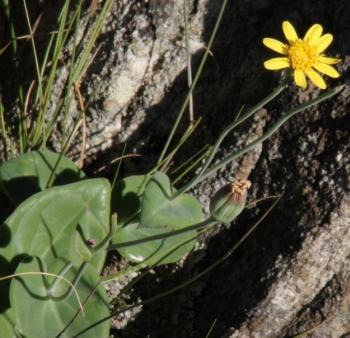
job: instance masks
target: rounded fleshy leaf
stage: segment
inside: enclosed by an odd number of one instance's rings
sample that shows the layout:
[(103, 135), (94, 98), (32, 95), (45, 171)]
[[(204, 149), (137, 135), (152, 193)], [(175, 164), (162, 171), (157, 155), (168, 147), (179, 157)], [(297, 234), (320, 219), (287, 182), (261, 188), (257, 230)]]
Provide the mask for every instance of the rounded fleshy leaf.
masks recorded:
[(60, 160), (55, 172), (52, 186), (62, 185), (78, 181), (86, 175), (71, 161), (65, 157), (55, 153), (46, 150), (44, 151), (34, 151), (26, 153), (4, 163), (0, 167), (0, 187), (15, 206), (17, 205), (35, 193), (45, 190), (50, 176), (58, 160)]
[(15, 328), (15, 323), (14, 319), (13, 310), (9, 308), (6, 312), (1, 314), (0, 319), (0, 337), (8, 338), (17, 337), (16, 331)]
[[(160, 239), (143, 242), (136, 244), (123, 247), (117, 249), (120, 254), (129, 261), (137, 263), (143, 263), (146, 265), (157, 265), (173, 263), (179, 260), (192, 250), (196, 242), (196, 231), (190, 231)], [(113, 244), (117, 244), (140, 240), (146, 239), (148, 237), (168, 233), (173, 230), (169, 227), (139, 227), (138, 224), (129, 224), (129, 225), (117, 231), (113, 239)]]
[(111, 214), (116, 213), (117, 217), (117, 223), (118, 227), (122, 227), (132, 220), (137, 216), (140, 211), (141, 202), (140, 201), (140, 189), (144, 183), (147, 177), (146, 175), (138, 175), (136, 176), (130, 176), (123, 179), (117, 183), (112, 191), (111, 204)]
[[(51, 338), (57, 336), (75, 316), (79, 312), (78, 316), (67, 328), (64, 332), (61, 337), (72, 337), (102, 318), (108, 316), (109, 312), (109, 308), (106, 295), (102, 284), (96, 289), (99, 279), (98, 274), (90, 264), (87, 264), (81, 278), (75, 287), (81, 301), (87, 300), (84, 306), (84, 315), (80, 312), (80, 306), (76, 295), (72, 290), (69, 284), (62, 280), (56, 281), (54, 277), (43, 276), (34, 274), (16, 277), (11, 284), (10, 296), (11, 304), (18, 329), (24, 336), (29, 337)], [(29, 263), (22, 262), (15, 272), (19, 274), (24, 273), (46, 272), (58, 274), (64, 265), (64, 261), (57, 264), (59, 260), (55, 260), (56, 264), (48, 266), (45, 262), (38, 258), (34, 257)], [(84, 333), (83, 337), (88, 338), (94, 338), (96, 337), (107, 338), (109, 334), (109, 321), (105, 321), (89, 330)], [(63, 276), (72, 283), (79, 271), (75, 268), (72, 268)]]
[[(9, 261), (18, 255), (25, 254), (41, 257), (43, 252), (50, 250), (62, 251), (63, 256), (77, 259), (80, 265), (80, 261), (76, 251), (67, 252), (68, 243), (74, 240), (67, 229), (76, 228), (75, 233), (83, 239), (87, 247), (87, 241), (92, 240), (98, 244), (106, 237), (109, 231), (110, 201), (110, 183), (105, 179), (91, 179), (59, 187), (51, 188), (34, 195), (21, 204), (0, 228), (0, 235), (5, 231), (10, 232), (11, 240), (6, 246), (0, 249), (0, 255)], [(102, 268), (102, 260), (96, 267)], [(62, 241), (62, 247), (55, 243)]]
[[(90, 248), (89, 244), (92, 239), (97, 246), (109, 235), (110, 203), (110, 183), (104, 179), (91, 179), (59, 187), (54, 187), (33, 195), (20, 205), (8, 219), (0, 227), (0, 238), (7, 238), (0, 247), (0, 276), (12, 274), (25, 255), (37, 256), (46, 262), (53, 259), (62, 259), (72, 262), (76, 267), (84, 261), (84, 253)], [(105, 250), (100, 250), (93, 255), (89, 262), (99, 274), (106, 256)], [(0, 287), (1, 303), (6, 305), (2, 312), (8, 308), (8, 297), (9, 283), (1, 282)], [(77, 238), (79, 239), (84, 251), (82, 252), (82, 247), (76, 245)], [(1, 312), (0, 321), (2, 316)]]
[(175, 191), (171, 184), (170, 180), (167, 175), (161, 172), (157, 172), (148, 183), (146, 187), (142, 198), (140, 222), (140, 227), (162, 227), (169, 226), (176, 229), (201, 222), (203, 217), (201, 205), (196, 198), (188, 194), (182, 194), (176, 198), (171, 197)]
[[(112, 239), (113, 244), (118, 244), (135, 241), (141, 241), (136, 245), (123, 246), (117, 249), (121, 255), (133, 262), (139, 263), (142, 262), (146, 265), (171, 263), (179, 260), (193, 248), (195, 244), (196, 231), (191, 230), (174, 236), (170, 236), (155, 240), (147, 241), (142, 241), (146, 239), (151, 236), (164, 234), (176, 230), (201, 222), (203, 217), (200, 203), (192, 196), (187, 194), (183, 194), (174, 199), (171, 197), (175, 190), (172, 186), (168, 176), (161, 172), (156, 172), (146, 185), (143, 195), (137, 201), (141, 202), (141, 206), (135, 205), (133, 221), (129, 223), (115, 232)], [(137, 196), (134, 189), (127, 189), (124, 191), (134, 191), (134, 196)], [(141, 211), (137, 217), (139, 207)], [(124, 182), (126, 188), (128, 182)], [(125, 223), (122, 217), (122, 223)]]

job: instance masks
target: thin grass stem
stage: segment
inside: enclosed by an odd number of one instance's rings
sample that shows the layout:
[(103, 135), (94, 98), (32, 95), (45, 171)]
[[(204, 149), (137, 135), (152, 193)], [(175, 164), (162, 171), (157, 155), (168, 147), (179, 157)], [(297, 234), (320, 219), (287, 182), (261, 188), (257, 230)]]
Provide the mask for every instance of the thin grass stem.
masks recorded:
[(177, 152), (181, 147), (188, 139), (200, 123), (202, 119), (200, 117), (195, 123), (189, 126), (185, 133), (184, 133), (175, 147), (169, 154), (164, 162), (164, 164), (162, 164), (161, 170), (165, 172), (169, 164)]
[[(34, 37), (34, 33), (32, 27), (28, 10), (26, 0), (23, 0), (23, 4), (25, 12), (26, 19), (29, 32), (30, 40), (31, 41), (33, 54), (35, 67), (37, 75), (37, 82), (40, 98), (44, 97), (43, 96), (42, 80), (40, 68), (39, 64), (39, 60), (37, 52), (37, 49)], [(39, 117), (40, 122), (42, 118), (43, 117)], [(42, 102), (40, 102), (41, 106)]]
[(118, 176), (119, 176), (120, 168), (121, 168), (122, 160), (123, 160), (126, 149), (126, 144), (125, 142), (123, 149), (121, 159), (118, 163), (117, 169), (114, 175), (111, 187), (112, 192), (116, 184)]
[[(188, 15), (187, 0), (183, 0), (184, 23), (185, 33), (185, 39), (187, 62), (187, 75), (188, 87), (191, 88), (192, 82), (192, 70), (191, 53), (189, 37), (189, 30)], [(191, 93), (188, 104), (189, 112), (189, 117), (190, 125), (192, 125), (194, 121), (194, 110), (193, 97), (193, 93)]]
[[(194, 155), (187, 161), (186, 160), (184, 164), (186, 164), (190, 163), (181, 173), (181, 174), (176, 177), (172, 182), (173, 186), (192, 170), (209, 154), (210, 150), (209, 146), (207, 145), (206, 145), (199, 151)], [(182, 164), (181, 166), (177, 168), (176, 172), (185, 167)], [(172, 174), (174, 173), (173, 171)]]
[(179, 124), (185, 111), (190, 98), (193, 91), (196, 86), (205, 64), (209, 54), (209, 52), (213, 44), (215, 38), (225, 10), (228, 0), (223, 0), (218, 16), (213, 29), (208, 43), (208, 47), (206, 48), (194, 78), (191, 86), (188, 91), (188, 92), (179, 112), (176, 120), (166, 142), (160, 155), (158, 160), (158, 164), (163, 161), (163, 160), (172, 140)]
[(46, 189), (50, 187), (51, 187), (53, 180), (55, 176), (55, 173), (57, 169), (62, 158), (67, 150), (74, 135), (78, 129), (81, 123), (82, 123), (82, 119), (81, 118), (82, 114), (80, 114), (80, 116), (77, 122), (73, 128), (62, 148), (58, 158), (52, 170), (46, 185)]

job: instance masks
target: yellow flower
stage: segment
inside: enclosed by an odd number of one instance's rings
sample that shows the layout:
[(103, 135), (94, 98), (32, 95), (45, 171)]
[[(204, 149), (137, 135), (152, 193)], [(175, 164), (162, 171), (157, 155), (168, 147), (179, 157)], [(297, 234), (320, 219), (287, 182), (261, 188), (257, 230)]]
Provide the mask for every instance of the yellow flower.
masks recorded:
[(306, 76), (318, 87), (322, 89), (326, 89), (326, 84), (324, 80), (316, 70), (333, 78), (339, 77), (341, 75), (330, 65), (338, 63), (341, 59), (326, 57), (323, 53), (333, 40), (333, 36), (329, 34), (322, 35), (323, 27), (319, 24), (315, 24), (309, 28), (303, 39), (299, 38), (293, 25), (289, 21), (285, 21), (281, 24), (285, 36), (288, 41), (286, 44), (272, 38), (263, 38), (263, 44), (267, 47), (284, 56), (270, 59), (264, 62), (265, 68), (271, 70), (278, 70), (286, 68), (291, 68), (294, 72), (294, 78), (296, 85), (305, 89), (307, 85)]

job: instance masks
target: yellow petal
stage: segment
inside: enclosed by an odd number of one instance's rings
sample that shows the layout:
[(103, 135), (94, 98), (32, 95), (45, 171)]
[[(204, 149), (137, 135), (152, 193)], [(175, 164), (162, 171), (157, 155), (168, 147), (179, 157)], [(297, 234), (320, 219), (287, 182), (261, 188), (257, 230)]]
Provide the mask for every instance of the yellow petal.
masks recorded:
[(340, 75), (337, 70), (336, 70), (331, 66), (330, 65), (319, 62), (317, 62), (313, 67), (320, 72), (329, 76), (330, 77), (334, 78), (338, 78)]
[(294, 78), (296, 85), (305, 89), (307, 85), (307, 83), (304, 72), (300, 70), (295, 70), (294, 73)]
[(320, 62), (325, 63), (330, 65), (332, 64), (336, 64), (340, 62), (341, 60), (342, 59), (334, 58), (327, 57), (320, 55), (322, 56), (318, 56), (317, 60)]
[(282, 24), (282, 28), (287, 40), (292, 42), (298, 40), (298, 36), (295, 30), (295, 29), (292, 24), (288, 21), (284, 21)]
[(290, 67), (290, 64), (288, 58), (284, 57), (276, 57), (278, 58), (273, 58), (266, 61), (264, 63), (265, 68), (271, 70), (277, 70), (286, 68)]
[(315, 71), (312, 69), (310, 69), (306, 71), (306, 73), (307, 75), (314, 84), (321, 89), (325, 89), (326, 88), (326, 84), (322, 77)]
[(330, 34), (325, 34), (315, 42), (315, 43), (318, 53), (322, 53), (331, 43), (333, 39), (333, 36)]
[(319, 24), (313, 24), (315, 25), (311, 26), (307, 32), (304, 37), (304, 41), (308, 42), (309, 44), (313, 44), (321, 37), (323, 29), (321, 25)]
[(271, 38), (264, 38), (263, 40), (263, 44), (267, 47), (278, 53), (286, 55), (286, 45), (278, 40)]

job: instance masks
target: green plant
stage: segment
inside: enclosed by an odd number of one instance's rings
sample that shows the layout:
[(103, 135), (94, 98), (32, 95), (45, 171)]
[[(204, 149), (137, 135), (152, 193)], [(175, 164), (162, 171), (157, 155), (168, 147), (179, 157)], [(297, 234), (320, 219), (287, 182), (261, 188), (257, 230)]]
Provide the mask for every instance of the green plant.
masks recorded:
[[(47, 150), (46, 145), (55, 127), (58, 117), (67, 117), (74, 89), (79, 85), (103, 22), (111, 7), (112, 0), (105, 1), (86, 44), (80, 48), (73, 48), (66, 85), (53, 114), (47, 116), (59, 61), (68, 39), (77, 37), (83, 2), (79, 1), (73, 8), (69, 0), (65, 1), (58, 20), (58, 32), (50, 37), (46, 51), (40, 63), (34, 39), (32, 26), (25, 0), (23, 6), (26, 16), (33, 53), (37, 84), (31, 109), (34, 119), (27, 121), (26, 111), (27, 107), (23, 100), (19, 100), (18, 126), (18, 155), (0, 165), (0, 188), (9, 205), (9, 213), (0, 228), (0, 337), (107, 337), (109, 330), (109, 305), (102, 282), (117, 278), (123, 273), (101, 277), (101, 272), (108, 250), (116, 250), (131, 263), (131, 270), (147, 269), (154, 266), (177, 262), (194, 249), (198, 235), (221, 222), (232, 222), (244, 208), (246, 195), (249, 185), (236, 182), (230, 191), (220, 191), (212, 199), (210, 216), (205, 219), (200, 202), (188, 192), (230, 162), (236, 159), (270, 137), (294, 115), (337, 94), (342, 88), (330, 89), (317, 97), (284, 113), (277, 122), (260, 137), (213, 165), (212, 161), (225, 137), (234, 129), (257, 112), (262, 107), (279, 95), (288, 86), (288, 79), (283, 77), (280, 85), (269, 95), (254, 107), (243, 112), (241, 116), (225, 128), (212, 146), (200, 156), (206, 160), (197, 174), (186, 184), (176, 189), (164, 169), (199, 123), (193, 123), (193, 112), (190, 108), (191, 124), (175, 147), (169, 151), (174, 134), (189, 102), (191, 107), (191, 94), (196, 84), (216, 34), (227, 1), (224, 1), (207, 49), (193, 81), (189, 81), (189, 91), (172, 130), (156, 165), (150, 172), (137, 176), (129, 176), (111, 183), (105, 178), (87, 178), (83, 171), (64, 155), (81, 117), (66, 135), (59, 155)], [(5, 122), (4, 106), (0, 104), (0, 128), (6, 146), (10, 147), (8, 132)], [(219, 263), (217, 263), (191, 280), (164, 294), (155, 296), (153, 300), (175, 291), (201, 276)], [(12, 28), (12, 48), (15, 53), (18, 36)], [(239, 245), (241, 241), (223, 258), (227, 258)], [(181, 167), (179, 177), (188, 170)], [(8, 148), (9, 153), (14, 153), (14, 149)]]

